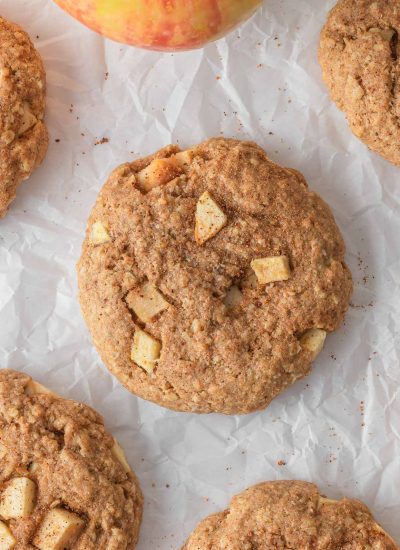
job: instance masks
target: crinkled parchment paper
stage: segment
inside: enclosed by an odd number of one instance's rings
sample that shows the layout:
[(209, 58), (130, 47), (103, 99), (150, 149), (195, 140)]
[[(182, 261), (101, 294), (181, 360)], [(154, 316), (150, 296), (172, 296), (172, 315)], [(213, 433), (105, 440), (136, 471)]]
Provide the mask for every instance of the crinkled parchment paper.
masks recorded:
[[(102, 39), (67, 16), (49, 0), (0, 0), (0, 14), (25, 26), (44, 58), (48, 77), (48, 121), (52, 138), (46, 163), (20, 189), (8, 216), (0, 222), (0, 365), (27, 372), (62, 395), (89, 403), (104, 415), (109, 429), (120, 439), (141, 482), (146, 501), (139, 550), (177, 549), (201, 518), (227, 506), (230, 496), (261, 480), (296, 478), (315, 481), (329, 497), (347, 495), (365, 500), (384, 527), (400, 542), (400, 370), (399, 366), (400, 318), (400, 171), (370, 152), (350, 132), (343, 116), (330, 101), (322, 83), (317, 58), (318, 34), (333, 0), (268, 0), (253, 19), (223, 40), (196, 51), (176, 55), (146, 52)], [(347, 243), (347, 259), (354, 276), (355, 290), (345, 326), (329, 338), (309, 377), (284, 393), (264, 412), (243, 417), (199, 416), (170, 412), (132, 396), (108, 373), (92, 346), (78, 306), (75, 264), (79, 256), (86, 220), (100, 188), (113, 167), (176, 141), (186, 147), (216, 134), (254, 140), (261, 144), (275, 161), (302, 171), (310, 184), (332, 207)]]

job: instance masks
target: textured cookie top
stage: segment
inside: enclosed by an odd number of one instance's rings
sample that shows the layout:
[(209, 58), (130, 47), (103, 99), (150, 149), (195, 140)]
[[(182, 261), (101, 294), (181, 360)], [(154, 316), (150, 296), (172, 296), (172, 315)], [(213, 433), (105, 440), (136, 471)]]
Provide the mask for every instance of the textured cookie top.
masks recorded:
[(400, 23), (400, 4), (398, 0), (340, 0), (330, 14), (321, 35), (320, 58), (324, 78), (333, 99), (346, 114), (352, 131), (372, 149), (391, 162), (400, 165), (400, 47), (399, 43)]
[(43, 120), (45, 105), (45, 74), (42, 62), (29, 37), (20, 27), (0, 17), (0, 217), (5, 216), (8, 206), (15, 197), (16, 188), (23, 180), (27, 179), (34, 169), (43, 161), (48, 145), (48, 136)]
[(142, 511), (142, 498), (138, 483), (127, 463), (122, 450), (113, 438), (105, 430), (103, 420), (94, 410), (83, 404), (60, 398), (34, 382), (26, 375), (8, 370), (0, 370), (0, 549), (5, 550), (62, 550), (66, 548), (73, 550), (132, 550), (137, 540)]
[(200, 523), (188, 540), (182, 550), (344, 550), (398, 550), (397, 546), (374, 520), (366, 506), (360, 502), (346, 499), (335, 501), (321, 497), (316, 486), (310, 483), (295, 481), (279, 481), (259, 484), (233, 498), (228, 510), (209, 517)]
[(317, 195), (309, 191), (303, 177), (293, 170), (282, 168), (269, 160), (262, 149), (253, 143), (222, 139), (212, 139), (191, 150), (179, 153), (178, 147), (170, 146), (151, 157), (118, 167), (104, 186), (91, 215), (78, 269), (81, 306), (95, 343), (106, 365), (133, 393), (178, 411), (244, 413), (264, 407), (286, 387), (309, 372), (310, 364), (322, 347), (326, 332), (336, 329), (341, 322), (348, 305), (351, 288), (351, 277), (343, 261), (344, 245), (330, 210)]

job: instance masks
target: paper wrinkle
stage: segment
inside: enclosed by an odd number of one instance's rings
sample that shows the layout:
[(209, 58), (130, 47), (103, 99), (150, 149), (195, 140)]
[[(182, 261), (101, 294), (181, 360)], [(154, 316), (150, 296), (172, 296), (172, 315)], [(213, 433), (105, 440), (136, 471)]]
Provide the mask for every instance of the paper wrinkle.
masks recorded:
[[(342, 113), (333, 105), (323, 85), (317, 60), (318, 35), (333, 0), (268, 0), (254, 18), (226, 38), (197, 51), (178, 54), (147, 52), (106, 41), (67, 16), (49, 0), (2, 0), (2, 15), (21, 24), (29, 31), (44, 58), (48, 79), (48, 107), (46, 119), (50, 130), (50, 148), (44, 165), (21, 187), (7, 217), (0, 222), (0, 365), (25, 371), (60, 395), (86, 402), (103, 414), (109, 429), (118, 438), (140, 480), (146, 501), (139, 550), (177, 550), (197, 523), (208, 514), (223, 510), (234, 494), (259, 481), (277, 479), (302, 479), (315, 482), (330, 497), (350, 496), (364, 501), (389, 533), (400, 543), (399, 513), (400, 459), (400, 375), (399, 366), (400, 320), (400, 171), (374, 154), (352, 135)], [(310, 185), (332, 208), (347, 245), (347, 260), (354, 276), (355, 290), (344, 327), (328, 338), (310, 376), (279, 396), (266, 411), (242, 417), (202, 416), (170, 412), (134, 397), (107, 372), (94, 349), (79, 310), (75, 267), (89, 214), (101, 186), (115, 167), (173, 142), (185, 147), (217, 135), (254, 140), (264, 147), (274, 162), (301, 170)], [(107, 143), (94, 145), (105, 136)]]

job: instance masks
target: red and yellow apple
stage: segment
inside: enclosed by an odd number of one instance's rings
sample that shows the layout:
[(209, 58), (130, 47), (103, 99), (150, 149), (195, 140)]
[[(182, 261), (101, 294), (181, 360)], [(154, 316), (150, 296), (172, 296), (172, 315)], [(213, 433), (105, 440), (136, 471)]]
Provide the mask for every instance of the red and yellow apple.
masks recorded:
[(54, 0), (58, 5), (78, 20), (90, 28), (111, 39), (121, 42), (145, 48), (166, 51), (174, 51), (192, 49), (203, 45), (222, 36), (242, 21), (249, 17), (263, 0)]

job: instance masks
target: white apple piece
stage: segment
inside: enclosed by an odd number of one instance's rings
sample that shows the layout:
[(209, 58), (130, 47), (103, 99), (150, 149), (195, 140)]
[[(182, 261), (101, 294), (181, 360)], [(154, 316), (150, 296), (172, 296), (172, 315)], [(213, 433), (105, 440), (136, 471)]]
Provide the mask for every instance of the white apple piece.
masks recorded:
[(159, 359), (161, 350), (161, 343), (150, 335), (139, 328), (136, 327), (133, 344), (131, 352), (131, 359), (150, 374), (155, 370), (156, 362)]
[(189, 166), (195, 155), (194, 156), (194, 151), (189, 149), (175, 154), (174, 157), (177, 161), (180, 166), (182, 166), (185, 170)]
[(26, 477), (19, 477), (11, 480), (3, 491), (0, 496), (0, 516), (6, 520), (20, 518), (29, 516), (33, 511), (36, 493), (36, 485), (33, 481)]
[(113, 455), (121, 464), (126, 472), (131, 472), (131, 469), (126, 458), (124, 451), (116, 439), (114, 439), (114, 444), (111, 450), (111, 451)]
[(303, 350), (310, 352), (312, 356), (313, 361), (319, 354), (322, 351), (327, 334), (326, 330), (315, 328), (317, 329), (311, 329), (305, 332), (300, 339), (300, 344)]
[(95, 245), (99, 245), (104, 244), (111, 241), (111, 237), (108, 230), (102, 222), (96, 221), (92, 226), (90, 234), (90, 240), (91, 244)]
[(148, 192), (157, 187), (165, 184), (174, 179), (182, 173), (182, 168), (177, 160), (173, 157), (167, 157), (169, 158), (155, 159), (144, 169), (137, 173), (137, 179), (140, 189), (145, 192)]
[(34, 473), (36, 472), (39, 466), (37, 462), (34, 462), (30, 463), (30, 464), (28, 468), (29, 472)]
[(145, 323), (149, 323), (160, 313), (168, 308), (169, 304), (155, 286), (151, 283), (146, 283), (139, 288), (132, 290), (128, 295), (126, 299), (129, 308), (133, 310), (139, 320)]
[(19, 136), (23, 135), (26, 132), (31, 128), (37, 123), (37, 119), (36, 117), (32, 112), (28, 103), (24, 101), (23, 108), (22, 119), (22, 123), (18, 133)]
[(213, 199), (208, 191), (205, 191), (201, 196), (198, 201), (196, 208), (195, 221), (195, 239), (197, 244), (201, 245), (216, 235), (227, 223), (227, 217), (218, 205)]
[(335, 505), (338, 504), (339, 501), (337, 500), (329, 499), (325, 497), (319, 496), (319, 506), (321, 506), (325, 504)]
[(76, 538), (84, 527), (84, 521), (77, 515), (62, 508), (53, 508), (45, 516), (33, 540), (33, 544), (40, 550), (63, 550), (71, 544)]
[(263, 285), (275, 282), (289, 280), (291, 273), (288, 256), (276, 256), (274, 257), (268, 257), (256, 259), (251, 262), (251, 267), (254, 271), (257, 277), (259, 284)]
[(0, 549), (3, 550), (11, 550), (15, 547), (17, 542), (16, 540), (9, 529), (6, 524), (0, 521)]

